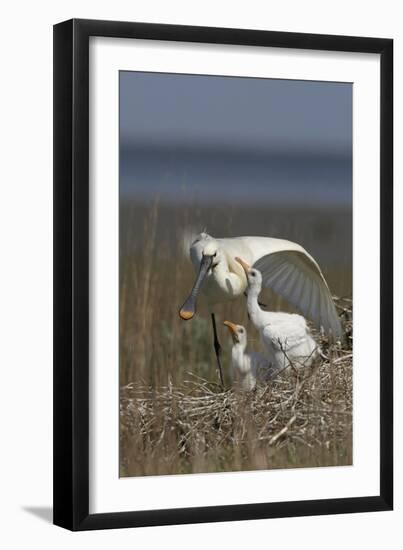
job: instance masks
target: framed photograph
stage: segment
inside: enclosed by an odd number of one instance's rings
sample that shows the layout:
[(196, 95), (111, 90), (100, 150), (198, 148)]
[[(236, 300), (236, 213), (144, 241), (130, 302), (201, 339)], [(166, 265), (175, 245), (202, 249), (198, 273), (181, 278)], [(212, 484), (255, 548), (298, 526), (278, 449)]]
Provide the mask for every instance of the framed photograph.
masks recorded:
[(72, 19), (54, 26), (54, 524), (73, 530), (82, 530), (390, 510), (393, 505), (393, 432), (392, 185), (393, 41), (386, 39)]

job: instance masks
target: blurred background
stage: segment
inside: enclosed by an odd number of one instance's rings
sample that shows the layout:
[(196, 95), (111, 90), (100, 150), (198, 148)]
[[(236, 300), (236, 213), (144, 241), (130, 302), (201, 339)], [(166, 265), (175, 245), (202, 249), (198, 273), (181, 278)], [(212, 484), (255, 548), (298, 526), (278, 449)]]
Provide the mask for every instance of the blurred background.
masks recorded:
[[(183, 238), (186, 233), (205, 231), (216, 237), (259, 235), (290, 239), (303, 245), (320, 264), (334, 295), (352, 297), (352, 85), (348, 83), (321, 82), (129, 72), (120, 72), (120, 364), (122, 385), (138, 380), (156, 386), (172, 381), (179, 385), (191, 373), (215, 380), (216, 376), (210, 319), (201, 306), (199, 315), (189, 322), (180, 321), (177, 313), (194, 281), (193, 268), (183, 253)], [(248, 325), (244, 305), (241, 301), (216, 311), (221, 322), (225, 318)], [(289, 310), (288, 304), (267, 291), (264, 300), (274, 310)], [(229, 346), (227, 332), (219, 326), (226, 363)], [(250, 339), (252, 347), (258, 347), (256, 336), (251, 329)]]

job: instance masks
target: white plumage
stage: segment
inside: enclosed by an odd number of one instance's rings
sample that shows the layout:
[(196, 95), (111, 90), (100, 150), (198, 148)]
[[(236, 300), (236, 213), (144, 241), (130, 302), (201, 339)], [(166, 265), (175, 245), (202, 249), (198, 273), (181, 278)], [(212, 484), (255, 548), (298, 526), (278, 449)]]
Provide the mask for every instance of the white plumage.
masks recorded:
[(213, 238), (206, 233), (200, 233), (190, 247), (190, 257), (198, 275), (189, 297), (180, 310), (180, 316), (184, 319), (191, 319), (196, 311), (196, 303), (198, 294), (201, 289), (207, 300), (211, 312), (215, 304), (233, 300), (244, 294), (247, 284), (245, 273), (234, 258), (239, 257), (260, 271), (262, 275), (262, 286), (270, 288), (300, 310), (303, 315), (311, 319), (319, 329), (331, 334), (335, 338), (341, 338), (342, 333), (339, 319), (327, 284), (319, 266), (312, 256), (300, 245), (286, 240), (264, 237)]
[(302, 367), (309, 367), (318, 356), (320, 352), (319, 347), (313, 338), (305, 319), (300, 315), (281, 312), (272, 312), (262, 310), (257, 301), (262, 288), (262, 275), (259, 270), (252, 268), (241, 258), (236, 259), (243, 268), (248, 281), (247, 296), (247, 307), (249, 316), (253, 324), (260, 334), (261, 340), (266, 349), (269, 360), (276, 371), (281, 371), (292, 365), (297, 368)]
[(231, 352), (231, 372), (233, 384), (235, 387), (243, 391), (250, 391), (254, 389), (257, 382), (266, 383), (275, 377), (278, 369), (274, 368), (265, 356), (258, 352), (252, 351), (246, 351), (247, 345), (247, 333), (245, 327), (238, 325), (226, 320), (224, 323), (230, 330), (233, 342), (233, 346)]

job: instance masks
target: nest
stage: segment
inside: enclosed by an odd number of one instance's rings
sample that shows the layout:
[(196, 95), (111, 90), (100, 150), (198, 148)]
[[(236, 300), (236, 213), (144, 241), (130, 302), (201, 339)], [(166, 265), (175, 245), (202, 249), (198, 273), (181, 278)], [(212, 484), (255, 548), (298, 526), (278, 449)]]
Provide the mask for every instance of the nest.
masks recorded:
[(257, 387), (253, 392), (238, 392), (233, 389), (222, 391), (218, 385), (189, 374), (189, 380), (179, 387), (175, 387), (170, 383), (158, 388), (132, 383), (121, 388), (120, 413), (121, 476), (126, 476), (265, 469), (276, 468), (341, 465), (352, 464), (352, 351), (321, 341), (327, 357), (308, 370), (289, 369), (269, 384)]

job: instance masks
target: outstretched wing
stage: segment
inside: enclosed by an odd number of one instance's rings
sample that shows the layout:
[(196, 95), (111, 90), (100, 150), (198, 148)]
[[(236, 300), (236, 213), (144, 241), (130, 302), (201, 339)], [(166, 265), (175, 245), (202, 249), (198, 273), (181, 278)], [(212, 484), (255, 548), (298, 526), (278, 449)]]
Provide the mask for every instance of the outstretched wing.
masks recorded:
[(320, 268), (313, 258), (299, 246), (300, 250), (283, 250), (270, 253), (263, 256), (256, 261), (253, 266), (261, 272), (264, 286), (272, 289), (301, 311), (303, 315), (311, 319), (317, 327), (332, 335), (336, 339), (342, 339), (342, 330), (340, 322), (331, 294)]
[[(287, 300), (305, 316), (311, 319), (317, 327), (322, 329), (336, 339), (343, 339), (343, 334), (340, 322), (330, 291), (320, 268), (312, 256), (299, 244), (289, 241), (275, 238), (251, 236), (215, 239), (226, 253), (230, 269), (242, 276), (244, 271), (235, 261), (235, 257), (240, 257), (261, 271), (264, 286), (270, 288)], [(205, 241), (213, 238), (209, 235), (202, 233), (196, 239), (190, 247), (190, 256), (195, 266), (199, 265)]]

